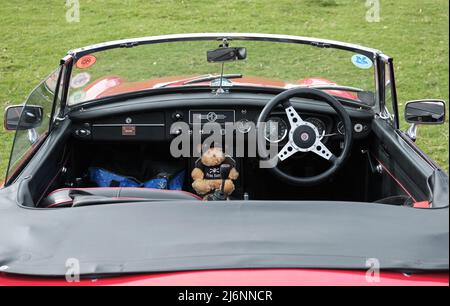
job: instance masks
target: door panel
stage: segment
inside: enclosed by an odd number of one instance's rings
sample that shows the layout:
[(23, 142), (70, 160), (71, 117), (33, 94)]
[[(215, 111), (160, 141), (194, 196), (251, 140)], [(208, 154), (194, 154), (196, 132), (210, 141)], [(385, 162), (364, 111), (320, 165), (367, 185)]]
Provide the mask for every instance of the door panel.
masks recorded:
[(384, 120), (376, 117), (373, 122), (373, 131), (376, 136), (370, 150), (374, 159), (383, 167), (383, 179), (397, 186), (398, 190), (412, 197), (414, 201), (432, 201), (432, 193), (430, 190), (429, 180), (433, 175), (437, 168), (422, 155), (418, 153), (418, 149), (413, 147), (400, 135), (400, 131), (396, 130)]

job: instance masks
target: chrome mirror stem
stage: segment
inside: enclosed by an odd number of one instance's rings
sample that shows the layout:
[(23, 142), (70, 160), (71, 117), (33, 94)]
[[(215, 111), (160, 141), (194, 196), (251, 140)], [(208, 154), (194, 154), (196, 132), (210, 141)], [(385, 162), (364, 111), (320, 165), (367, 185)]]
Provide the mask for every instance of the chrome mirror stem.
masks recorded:
[(406, 130), (406, 135), (414, 142), (416, 141), (417, 137), (417, 124), (411, 124), (407, 131)]

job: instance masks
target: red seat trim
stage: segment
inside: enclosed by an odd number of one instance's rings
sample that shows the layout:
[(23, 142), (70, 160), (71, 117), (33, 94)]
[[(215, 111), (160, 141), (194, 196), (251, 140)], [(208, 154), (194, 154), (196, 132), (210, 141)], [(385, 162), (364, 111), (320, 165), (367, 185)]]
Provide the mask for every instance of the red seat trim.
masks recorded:
[(413, 208), (424, 209), (430, 208), (430, 202), (428, 201), (424, 201), (420, 202), (416, 202), (413, 204)]
[(127, 187), (91, 187), (87, 188), (61, 188), (53, 191), (47, 195), (47, 197), (52, 195), (58, 192), (69, 190), (85, 190), (106, 189), (119, 189), (123, 190), (124, 189), (129, 190), (133, 189), (140, 190), (153, 190), (159, 192), (183, 193), (192, 197), (199, 200), (202, 200), (202, 198), (192, 193), (186, 191), (180, 190), (168, 190), (151, 188), (147, 188)]

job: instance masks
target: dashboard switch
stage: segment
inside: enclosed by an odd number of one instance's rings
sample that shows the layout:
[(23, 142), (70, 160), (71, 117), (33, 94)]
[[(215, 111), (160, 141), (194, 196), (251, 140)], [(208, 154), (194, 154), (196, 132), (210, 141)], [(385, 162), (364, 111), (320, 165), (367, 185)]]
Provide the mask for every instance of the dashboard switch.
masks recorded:
[(184, 116), (182, 112), (178, 112), (178, 111), (172, 114), (172, 119), (175, 121), (179, 121), (183, 119), (184, 117)]
[(356, 125), (355, 123), (354, 130), (355, 132), (360, 133), (363, 131), (363, 125), (359, 123), (357, 123)]
[(91, 135), (91, 131), (88, 129), (84, 128), (80, 128), (75, 131), (75, 135), (81, 138), (86, 138), (90, 136)]
[(170, 133), (171, 135), (178, 136), (182, 134), (182, 130), (180, 129), (174, 129), (176, 130), (172, 130)]

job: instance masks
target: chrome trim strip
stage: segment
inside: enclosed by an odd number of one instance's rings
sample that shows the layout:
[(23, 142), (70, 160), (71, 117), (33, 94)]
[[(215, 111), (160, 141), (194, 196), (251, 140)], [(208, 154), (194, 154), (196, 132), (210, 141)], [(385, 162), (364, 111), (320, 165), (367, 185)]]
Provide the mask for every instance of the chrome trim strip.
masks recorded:
[[(190, 109), (188, 113), (189, 117), (189, 121), (188, 119), (189, 124), (193, 124), (192, 119), (192, 115), (196, 112), (215, 112), (213, 113), (222, 112), (233, 112), (233, 121), (226, 121), (229, 122), (235, 123), (236, 121), (236, 110), (232, 109)], [(206, 121), (205, 123), (207, 123)], [(202, 124), (204, 124), (203, 122)]]
[(166, 125), (164, 124), (94, 124), (91, 126), (96, 127), (119, 127), (128, 126), (145, 127), (163, 127)]
[(376, 56), (382, 55), (382, 51), (358, 45), (331, 40), (289, 35), (266, 34), (252, 33), (190, 33), (188, 34), (179, 34), (152, 36), (112, 41), (92, 45), (72, 50), (67, 53), (77, 58), (90, 53), (116, 48), (129, 48), (144, 44), (151, 44), (168, 42), (185, 41), (215, 40), (219, 41), (225, 38), (232, 40), (243, 40), (266, 41), (296, 43), (314, 45), (318, 47), (331, 47), (343, 49), (351, 51), (362, 52), (367, 55)]

